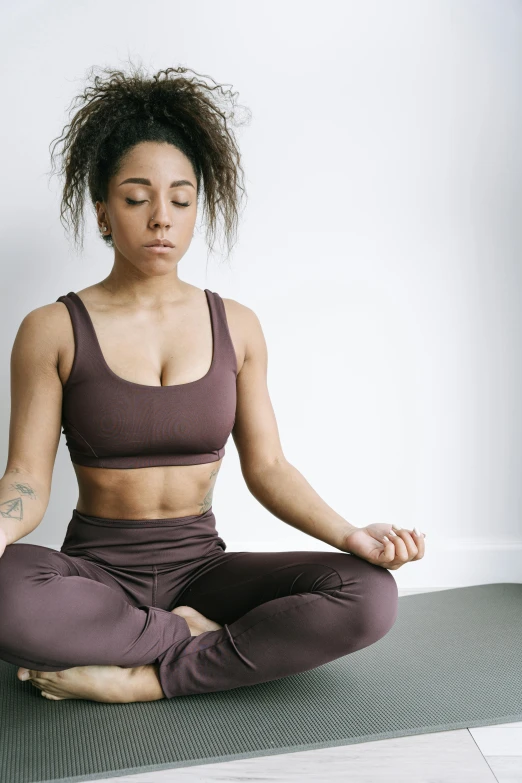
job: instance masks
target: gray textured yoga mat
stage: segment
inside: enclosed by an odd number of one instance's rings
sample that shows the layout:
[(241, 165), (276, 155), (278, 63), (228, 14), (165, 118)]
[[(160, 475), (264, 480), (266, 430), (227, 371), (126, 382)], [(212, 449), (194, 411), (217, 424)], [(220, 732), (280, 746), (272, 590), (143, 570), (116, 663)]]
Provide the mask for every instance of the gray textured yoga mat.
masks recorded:
[(388, 634), (374, 645), (307, 672), (252, 687), (146, 703), (109, 704), (80, 700), (47, 701), (33, 685), (16, 680), (16, 666), (0, 661), (0, 782), (25, 783), (92, 780), (127, 774), (378, 740), (388, 738), (522, 720), (522, 583), (495, 583), (400, 597), (398, 619)]

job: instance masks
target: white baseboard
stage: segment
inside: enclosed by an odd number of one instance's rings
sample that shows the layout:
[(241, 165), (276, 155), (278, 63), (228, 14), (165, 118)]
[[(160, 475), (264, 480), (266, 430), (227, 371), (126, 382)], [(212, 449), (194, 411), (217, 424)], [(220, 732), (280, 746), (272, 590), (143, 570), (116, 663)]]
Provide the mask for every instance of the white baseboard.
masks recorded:
[[(518, 540), (498, 541), (499, 540), (453, 539), (442, 541), (426, 539), (425, 555), (421, 560), (408, 562), (398, 569), (391, 571), (400, 589), (449, 589), (457, 587), (505, 582), (522, 583), (522, 541)], [(340, 551), (308, 536), (274, 541), (238, 540), (224, 538), (227, 545), (227, 552), (247, 551), (256, 552), (289, 551)], [(62, 543), (46, 545), (59, 551)]]

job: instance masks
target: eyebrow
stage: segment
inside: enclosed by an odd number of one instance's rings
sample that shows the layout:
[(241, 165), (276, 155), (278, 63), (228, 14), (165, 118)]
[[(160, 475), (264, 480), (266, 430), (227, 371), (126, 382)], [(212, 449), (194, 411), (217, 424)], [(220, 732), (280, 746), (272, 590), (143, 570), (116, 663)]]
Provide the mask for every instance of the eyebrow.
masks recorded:
[[(118, 184), (121, 185), (128, 183), (133, 183), (151, 186), (151, 182), (149, 179), (137, 177), (131, 177)], [(169, 187), (172, 188), (179, 187), (185, 185), (190, 186), (194, 188), (194, 184), (187, 180), (176, 180), (171, 183)]]

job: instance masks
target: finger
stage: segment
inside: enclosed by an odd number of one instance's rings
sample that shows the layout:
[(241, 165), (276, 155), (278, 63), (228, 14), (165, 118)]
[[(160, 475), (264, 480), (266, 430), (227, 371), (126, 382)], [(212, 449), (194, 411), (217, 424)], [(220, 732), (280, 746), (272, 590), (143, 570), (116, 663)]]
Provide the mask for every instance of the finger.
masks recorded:
[(395, 528), (397, 535), (400, 535), (408, 552), (408, 558), (416, 557), (417, 552), (417, 538), (413, 530), (406, 530), (406, 528)]
[(422, 533), (417, 534), (413, 531), (412, 535), (417, 546), (418, 552), (416, 556), (411, 559), (415, 560), (419, 560), (423, 558), (425, 551), (425, 546), (424, 537)]
[(395, 528), (397, 535), (403, 540), (407, 555), (403, 562), (407, 562), (416, 559), (419, 551), (417, 537), (413, 531), (409, 531), (405, 529), (399, 529)]
[(384, 549), (381, 553), (382, 560), (378, 563), (383, 567), (392, 570), (399, 568), (402, 564), (400, 560), (397, 556), (395, 544), (394, 542), (398, 540), (398, 537), (393, 537), (390, 539), (386, 536), (384, 536), (383, 545)]
[(397, 559), (397, 555), (395, 543), (397, 539), (396, 537), (390, 538), (384, 536), (383, 544), (384, 548), (380, 556), (382, 558), (382, 562), (387, 565), (394, 564)]
[(405, 562), (410, 558), (410, 554), (408, 550), (408, 546), (404, 535), (403, 535), (405, 531), (392, 526), (393, 530), (396, 534), (392, 540), (394, 541), (398, 560)]

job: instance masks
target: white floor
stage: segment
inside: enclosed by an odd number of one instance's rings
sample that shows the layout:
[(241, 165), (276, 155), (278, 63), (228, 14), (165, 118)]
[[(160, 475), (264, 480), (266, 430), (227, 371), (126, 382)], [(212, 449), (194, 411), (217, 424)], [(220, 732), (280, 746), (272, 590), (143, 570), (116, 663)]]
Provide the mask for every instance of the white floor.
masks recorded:
[[(341, 783), (434, 783), (522, 783), (522, 722), (492, 726), (418, 735), (330, 748), (201, 765), (104, 779), (106, 783), (212, 783), (216, 781), (269, 781), (273, 783)], [(399, 589), (399, 595), (427, 592), (430, 589)]]

